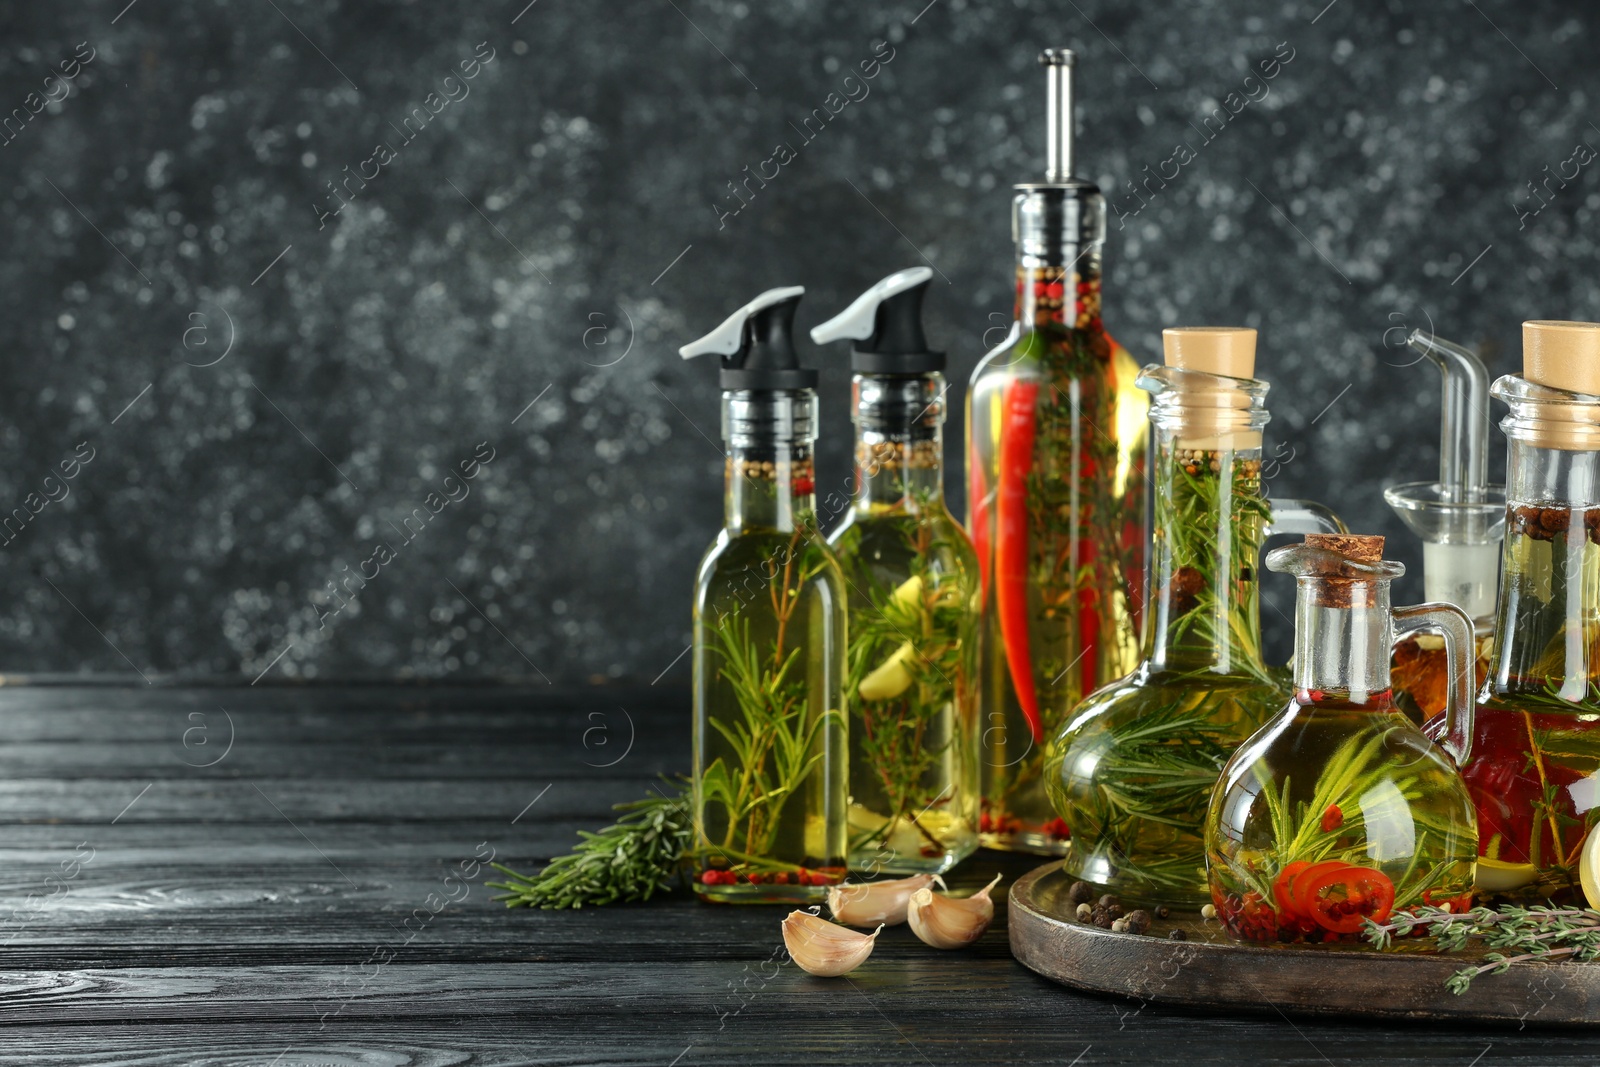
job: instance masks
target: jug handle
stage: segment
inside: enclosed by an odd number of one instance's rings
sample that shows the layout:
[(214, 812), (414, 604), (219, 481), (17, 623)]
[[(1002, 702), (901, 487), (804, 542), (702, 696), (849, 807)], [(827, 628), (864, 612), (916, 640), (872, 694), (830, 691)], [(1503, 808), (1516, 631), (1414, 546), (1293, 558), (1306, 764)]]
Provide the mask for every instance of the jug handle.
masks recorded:
[(1460, 608), (1450, 604), (1431, 603), (1393, 609), (1396, 641), (1420, 631), (1431, 631), (1444, 638), (1448, 681), (1444, 728), (1438, 742), (1451, 756), (1458, 768), (1465, 765), (1470, 756), (1476, 705), (1474, 688), (1475, 677), (1476, 645), (1472, 621)]

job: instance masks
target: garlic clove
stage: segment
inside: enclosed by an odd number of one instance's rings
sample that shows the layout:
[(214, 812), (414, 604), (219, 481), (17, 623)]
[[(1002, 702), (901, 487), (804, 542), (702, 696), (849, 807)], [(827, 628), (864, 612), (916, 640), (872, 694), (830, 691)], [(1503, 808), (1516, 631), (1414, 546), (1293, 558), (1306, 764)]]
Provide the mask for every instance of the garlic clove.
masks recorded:
[(907, 667), (908, 663), (914, 662), (916, 655), (913, 642), (907, 641), (858, 683), (858, 693), (862, 700), (873, 701), (892, 699), (900, 695), (911, 686), (913, 679)]
[(920, 604), (922, 598), (923, 582), (921, 575), (912, 575), (898, 586), (889, 599), (892, 605), (908, 609), (916, 607)]
[(853, 926), (869, 926), (875, 924), (897, 925), (906, 922), (909, 903), (912, 894), (933, 884), (937, 878), (929, 874), (921, 874), (896, 880), (838, 885), (829, 888), (827, 902), (835, 921)]
[(783, 938), (790, 957), (806, 972), (821, 977), (839, 976), (854, 970), (870, 956), (882, 926), (869, 935), (836, 924), (804, 911), (794, 910), (782, 922)]
[(910, 927), (919, 939), (933, 948), (952, 949), (969, 945), (981, 936), (993, 919), (994, 905), (988, 894), (1002, 879), (997, 875), (990, 883), (969, 898), (955, 898), (924, 888), (915, 891), (910, 898), (907, 917)]

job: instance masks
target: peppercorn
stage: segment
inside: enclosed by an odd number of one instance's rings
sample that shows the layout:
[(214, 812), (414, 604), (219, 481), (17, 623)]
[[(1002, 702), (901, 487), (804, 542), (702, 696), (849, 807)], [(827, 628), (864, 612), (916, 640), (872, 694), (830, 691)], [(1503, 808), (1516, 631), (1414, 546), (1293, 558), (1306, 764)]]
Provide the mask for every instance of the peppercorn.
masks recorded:
[(1081, 922), (1088, 922), (1093, 911), (1092, 906), (1087, 903), (1079, 903), (1075, 910), (1076, 918)]
[(1100, 897), (1098, 901), (1098, 906), (1107, 908), (1118, 903), (1118, 898), (1112, 894), (1105, 894)]
[(1217, 917), (1217, 910), (1214, 904), (1208, 903), (1201, 908), (1201, 915), (1203, 919), (1212, 920)]
[(1187, 933), (1181, 928), (1175, 928), (1169, 932), (1168, 939), (1176, 941), (1183, 941), (1187, 940)]
[(1118, 933), (1128, 932), (1128, 923), (1126, 919), (1117, 919), (1112, 922), (1111, 931)]
[(1124, 922), (1128, 931), (1135, 934), (1145, 934), (1151, 925), (1152, 917), (1149, 911), (1142, 909), (1137, 909), (1127, 915)]
[(1103, 908), (1096, 908), (1092, 910), (1090, 918), (1091, 924), (1103, 929), (1110, 929), (1114, 920), (1107, 910)]
[(1170, 914), (1170, 910), (1167, 906), (1161, 905), (1156, 908), (1154, 913), (1156, 918), (1166, 920)]
[(1067, 894), (1068, 901), (1075, 905), (1093, 902), (1094, 897), (1093, 889), (1088, 883), (1080, 880), (1072, 883)]
[(1125, 913), (1125, 909), (1119, 904), (1114, 903), (1105, 910), (1115, 919), (1123, 917)]

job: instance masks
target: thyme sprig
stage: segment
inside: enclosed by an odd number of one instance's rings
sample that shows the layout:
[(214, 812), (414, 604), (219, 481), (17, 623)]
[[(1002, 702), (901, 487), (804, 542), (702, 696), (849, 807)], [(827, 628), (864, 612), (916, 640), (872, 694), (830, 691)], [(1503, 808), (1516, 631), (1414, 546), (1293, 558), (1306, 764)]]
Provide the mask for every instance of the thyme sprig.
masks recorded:
[(506, 901), (508, 907), (536, 907), (546, 909), (570, 909), (649, 899), (657, 892), (667, 889), (683, 855), (689, 849), (693, 832), (689, 783), (681, 782), (641, 800), (615, 805), (614, 810), (625, 813), (617, 822), (597, 832), (578, 831), (581, 841), (570, 853), (555, 858), (538, 874), (530, 877), (498, 863), (492, 865), (508, 876), (508, 881), (485, 883), (491, 888), (507, 890), (493, 899)]
[(1386, 923), (1366, 922), (1363, 935), (1376, 949), (1390, 948), (1394, 939), (1407, 937), (1419, 930), (1432, 937), (1441, 952), (1464, 951), (1475, 940), (1489, 948), (1512, 950), (1488, 952), (1482, 963), (1462, 968), (1446, 980), (1447, 989), (1458, 995), (1465, 993), (1479, 975), (1504, 973), (1515, 963), (1570, 958), (1585, 961), (1600, 959), (1600, 911), (1586, 908), (1558, 908), (1546, 906), (1489, 908), (1480, 907), (1459, 913), (1425, 905), (1403, 913), (1397, 912)]

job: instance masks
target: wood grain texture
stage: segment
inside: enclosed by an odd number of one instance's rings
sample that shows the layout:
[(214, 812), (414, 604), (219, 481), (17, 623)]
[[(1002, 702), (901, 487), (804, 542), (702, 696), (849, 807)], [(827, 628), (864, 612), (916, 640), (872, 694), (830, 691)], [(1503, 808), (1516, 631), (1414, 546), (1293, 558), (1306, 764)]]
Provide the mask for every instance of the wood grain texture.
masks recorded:
[[(846, 980), (816, 980), (784, 962), (778, 924), (784, 908), (711, 908), (678, 891), (646, 904), (562, 913), (505, 910), (482, 882), (445, 881), (477, 852), (532, 871), (625, 801), (688, 762), (687, 696), (679, 689), (568, 691), (426, 686), (201, 688), (0, 685), (0, 769), (0, 1064), (304, 1066), (318, 1065), (589, 1064), (1110, 1064), (1114, 1063), (1413, 1064), (1591, 1064), (1592, 1040), (1527, 1021), (1526, 1029), (1421, 1024), (1387, 1025), (1190, 1010), (1072, 991), (1029, 972), (1011, 958), (1003, 899), (993, 928), (969, 951), (934, 953), (902, 927), (885, 931), (870, 961)], [(984, 852), (954, 874), (953, 885), (974, 888), (998, 870), (1011, 883), (1037, 866), (1033, 858)], [(234, 747), (212, 767), (189, 765), (215, 756), (217, 708), (233, 716)], [(207, 745), (183, 737), (205, 715)]]

